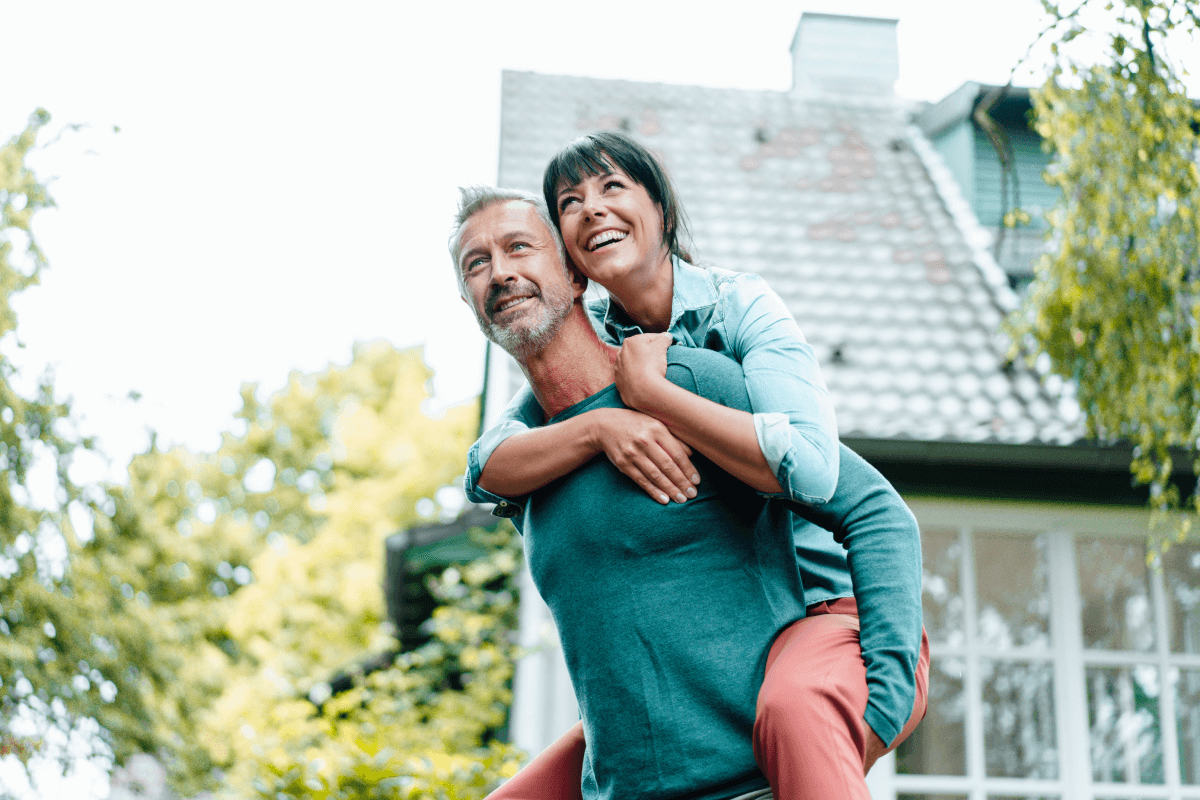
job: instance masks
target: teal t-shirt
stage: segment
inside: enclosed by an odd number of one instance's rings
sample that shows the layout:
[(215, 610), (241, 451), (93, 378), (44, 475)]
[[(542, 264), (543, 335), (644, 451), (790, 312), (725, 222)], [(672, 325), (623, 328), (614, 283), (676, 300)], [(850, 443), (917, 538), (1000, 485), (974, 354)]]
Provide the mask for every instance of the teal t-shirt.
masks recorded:
[[(530, 495), (521, 523), (531, 573), (557, 624), (564, 654), (581, 710), (587, 743), (583, 789), (586, 800), (668, 800), (721, 800), (768, 786), (751, 752), (755, 707), (769, 649), (780, 629), (805, 615), (803, 592), (794, 556), (791, 520), (782, 502), (765, 498), (697, 454), (691, 459), (702, 475), (697, 497), (683, 504), (658, 505), (602, 455)], [(727, 407), (750, 410), (740, 365), (722, 355), (694, 348), (672, 347), (668, 352), (668, 380)], [(614, 385), (556, 415), (551, 424), (599, 407), (624, 408)]]

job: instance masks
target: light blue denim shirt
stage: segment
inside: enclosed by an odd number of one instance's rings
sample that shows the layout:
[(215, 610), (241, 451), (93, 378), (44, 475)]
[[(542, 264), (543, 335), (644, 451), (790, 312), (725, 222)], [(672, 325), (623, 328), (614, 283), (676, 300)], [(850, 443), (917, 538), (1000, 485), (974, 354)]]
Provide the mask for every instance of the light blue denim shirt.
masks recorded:
[[(837, 484), (838, 444), (834, 411), (814, 353), (780, 297), (757, 275), (695, 266), (673, 257), (673, 300), (669, 331), (678, 344), (709, 349), (731, 357), (742, 365), (751, 402), (759, 446), (785, 492), (779, 495), (808, 505), (821, 505), (829, 500)], [(471, 501), (495, 503), (497, 515), (518, 516), (523, 498), (503, 498), (478, 487), (478, 480), (491, 454), (507, 437), (544, 423), (544, 415), (527, 385), (517, 393), (496, 425), (490, 429), (469, 449), (465, 488)], [(795, 533), (798, 560), (809, 604), (854, 595), (843, 549), (824, 531), (796, 516)], [(588, 310), (601, 337), (614, 345), (642, 331), (617, 304), (605, 300), (593, 302)]]

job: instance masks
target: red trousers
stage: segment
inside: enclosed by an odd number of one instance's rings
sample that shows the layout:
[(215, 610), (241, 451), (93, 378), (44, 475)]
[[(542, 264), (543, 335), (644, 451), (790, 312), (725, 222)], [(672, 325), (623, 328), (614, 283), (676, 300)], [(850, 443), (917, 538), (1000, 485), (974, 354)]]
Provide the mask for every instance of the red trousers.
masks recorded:
[[(775, 800), (871, 800), (865, 782), (868, 729), (863, 719), (867, 702), (866, 670), (859, 643), (857, 607), (853, 598), (842, 598), (808, 607), (808, 616), (783, 629), (769, 652), (763, 684), (758, 695), (753, 741), (755, 758), (770, 783)], [(578, 723), (490, 796), (487, 800), (582, 800), (581, 779), (585, 745), (582, 723)], [(929, 643), (924, 631), (916, 675), (916, 696), (910, 720), (886, 750), (890, 751), (911, 734), (926, 712), (929, 664)]]

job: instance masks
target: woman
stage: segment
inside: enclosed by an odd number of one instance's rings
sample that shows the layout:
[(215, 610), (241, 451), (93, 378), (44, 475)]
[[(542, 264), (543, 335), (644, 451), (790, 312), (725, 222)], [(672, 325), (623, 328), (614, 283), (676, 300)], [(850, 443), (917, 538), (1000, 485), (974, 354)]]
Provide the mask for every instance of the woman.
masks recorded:
[[(618, 389), (625, 404), (645, 415), (587, 413), (563, 424), (535, 428), (526, 423), (540, 418), (530, 395), (518, 396), (502, 421), (471, 449), (467, 482), (471, 499), (507, 503), (567, 473), (601, 452), (660, 502), (686, 502), (696, 479), (688, 457), (691, 447), (757, 490), (821, 508), (838, 488), (839, 449), (832, 409), (813, 354), (780, 299), (755, 275), (694, 267), (682, 242), (683, 214), (667, 177), (653, 156), (631, 138), (607, 131), (586, 136), (561, 151), (546, 169), (543, 192), (574, 267), (609, 290), (610, 299), (590, 308), (604, 335), (623, 346), (616, 365)], [(894, 607), (919, 608), (919, 552), (889, 556), (908, 560), (907, 569), (887, 569), (887, 559), (864, 549), (853, 571), (831, 537), (815, 535), (798, 519), (797, 556), (810, 616), (782, 632), (772, 647), (755, 722), (755, 753), (778, 798), (867, 797), (863, 776), (875, 759), (905, 736), (924, 713), (924, 677), (913, 687), (920, 634)], [(678, 343), (717, 350), (741, 362), (755, 414), (728, 409), (679, 389), (665, 380), (665, 351), (672, 338)], [(584, 746), (576, 729), (497, 793), (497, 798), (578, 796), (578, 762)], [(860, 648), (854, 586), (866, 620)], [(566, 796), (549, 791), (551, 784), (566, 787)], [(927, 675), (927, 654), (918, 669)]]

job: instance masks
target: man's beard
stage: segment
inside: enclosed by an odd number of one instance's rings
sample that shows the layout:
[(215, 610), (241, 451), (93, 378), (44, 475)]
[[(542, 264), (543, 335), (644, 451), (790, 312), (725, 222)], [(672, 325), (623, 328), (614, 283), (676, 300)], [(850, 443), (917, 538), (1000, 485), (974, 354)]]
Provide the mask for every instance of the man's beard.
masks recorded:
[(524, 311), (506, 325), (501, 325), (476, 314), (481, 329), (484, 334), (520, 362), (528, 359), (538, 353), (554, 339), (571, 309), (574, 297), (566, 286), (555, 286), (544, 292), (540, 291), (530, 283), (516, 287), (510, 287), (489, 294), (487, 308), (491, 309), (505, 298), (521, 294), (531, 294), (530, 302), (537, 306)]

